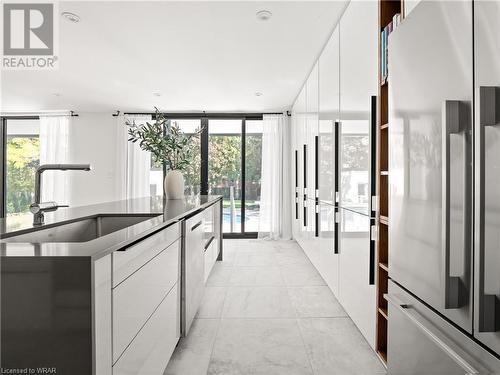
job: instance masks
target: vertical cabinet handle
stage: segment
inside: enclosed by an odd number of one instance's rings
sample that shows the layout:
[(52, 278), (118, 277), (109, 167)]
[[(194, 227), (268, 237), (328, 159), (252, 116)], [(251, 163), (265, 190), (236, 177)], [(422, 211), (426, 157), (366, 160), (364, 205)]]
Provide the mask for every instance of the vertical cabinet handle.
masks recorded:
[(450, 202), (450, 140), (453, 135), (460, 135), (463, 139), (463, 148), (464, 158), (463, 162), (464, 184), (463, 194), (464, 194), (462, 218), (463, 222), (463, 252), (466, 260), (468, 255), (470, 238), (470, 188), (469, 184), (470, 178), (469, 133), (471, 120), (470, 103), (463, 101), (447, 100), (444, 104), (443, 113), (442, 158), (443, 162), (442, 175), (442, 183), (443, 187), (442, 200), (442, 225), (443, 231), (442, 240), (442, 244), (445, 262), (444, 262), (445, 309), (456, 309), (465, 306), (468, 302), (468, 287), (464, 282), (460, 276), (451, 276), (450, 266), (452, 253), (450, 243), (450, 211), (451, 207)]
[(295, 150), (295, 216), (296, 220), (299, 219), (299, 189), (298, 164), (298, 150)]
[(334, 198), (334, 204), (335, 208), (334, 221), (334, 254), (339, 254), (339, 235), (338, 228), (339, 230), (338, 219), (339, 211), (338, 207), (339, 201), (339, 143), (339, 131), (340, 123), (337, 121), (335, 121), (334, 126)]
[(319, 237), (320, 214), (319, 195), (319, 136), (315, 136), (315, 192), (315, 237)]
[(375, 275), (376, 271), (375, 266), (376, 268), (375, 261), (375, 243), (377, 236), (377, 234), (375, 222), (375, 218), (371, 218), (370, 221), (370, 237), (369, 260), (369, 285), (374, 285), (375, 283)]
[[(479, 91), (479, 102), (480, 106), (479, 113), (480, 118), (479, 125), (479, 187), (479, 203), (478, 207), (479, 213), (478, 217), (479, 223), (479, 252), (477, 261), (479, 266), (479, 332), (496, 332), (500, 331), (500, 301), (496, 294), (485, 294), (485, 251), (486, 253), (485, 239), (486, 235), (485, 230), (485, 161), (486, 157), (485, 150), (485, 133), (487, 127), (496, 126), (500, 126), (500, 87), (486, 87), (482, 86)], [(498, 252), (498, 249), (493, 250)]]
[(304, 188), (303, 193), (303, 226), (307, 228), (307, 146), (305, 143), (303, 146), (303, 184)]
[[(370, 164), (371, 162), (370, 171), (370, 196), (373, 197), (376, 195), (376, 163), (377, 151), (376, 147), (377, 143), (377, 96), (371, 96), (371, 116), (370, 123), (371, 121), (370, 132)], [(370, 211), (372, 215), (376, 214), (376, 207), (371, 203)], [(370, 203), (373, 201), (371, 199)]]

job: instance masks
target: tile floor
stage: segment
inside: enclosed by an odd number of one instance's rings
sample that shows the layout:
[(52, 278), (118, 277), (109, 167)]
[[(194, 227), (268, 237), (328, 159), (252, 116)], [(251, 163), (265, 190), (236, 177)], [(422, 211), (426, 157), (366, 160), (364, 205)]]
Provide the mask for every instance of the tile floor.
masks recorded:
[(195, 375), (210, 374), (251, 375), (255, 374), (270, 375), (278, 374), (295, 375), (315, 374), (320, 375), (362, 375), (385, 374), (385, 370), (374, 353), (301, 249), (294, 241), (224, 240), (224, 260), (216, 264), (208, 280), (203, 303), (187, 337), (180, 340), (164, 375)]

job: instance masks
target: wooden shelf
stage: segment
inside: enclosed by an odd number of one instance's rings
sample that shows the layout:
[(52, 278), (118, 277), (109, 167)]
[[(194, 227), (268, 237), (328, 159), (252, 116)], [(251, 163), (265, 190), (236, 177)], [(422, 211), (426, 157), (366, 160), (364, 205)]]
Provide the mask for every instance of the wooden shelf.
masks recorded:
[(382, 308), (378, 308), (379, 313), (387, 320), (388, 320), (388, 316), (387, 309)]
[(387, 77), (382, 77), (380, 71), (381, 63), (380, 59), (381, 39), (380, 34), (393, 19), (394, 15), (400, 13), (403, 17), (404, 0), (378, 0), (379, 10), (378, 28), (379, 50), (379, 88), (377, 110), (378, 114), (377, 123), (377, 171), (376, 175), (377, 193), (379, 200), (379, 209), (378, 214), (379, 232), (376, 247), (376, 253), (378, 265), (377, 270), (377, 280), (376, 291), (377, 295), (376, 328), (376, 351), (382, 362), (387, 364), (388, 332), (388, 325), (387, 302), (383, 297), (388, 291), (389, 270), (388, 266), (389, 252), (388, 240), (389, 236), (389, 186), (388, 182), (389, 170), (389, 101), (389, 83)]

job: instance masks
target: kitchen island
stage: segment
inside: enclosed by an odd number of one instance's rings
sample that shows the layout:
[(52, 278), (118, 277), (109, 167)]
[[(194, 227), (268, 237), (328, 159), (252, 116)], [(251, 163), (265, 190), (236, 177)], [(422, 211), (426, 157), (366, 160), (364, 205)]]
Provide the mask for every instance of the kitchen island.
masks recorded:
[(222, 198), (218, 196), (194, 196), (179, 200), (165, 200), (161, 197), (140, 198), (65, 209), (47, 214), (44, 226), (32, 226), (29, 216), (1, 219), (0, 224), (1, 290), (1, 370), (23, 369), (39, 371), (42, 367), (56, 374), (161, 374), (181, 334), (189, 331), (190, 317), (195, 313), (203, 295), (204, 283), (216, 259), (222, 260)]

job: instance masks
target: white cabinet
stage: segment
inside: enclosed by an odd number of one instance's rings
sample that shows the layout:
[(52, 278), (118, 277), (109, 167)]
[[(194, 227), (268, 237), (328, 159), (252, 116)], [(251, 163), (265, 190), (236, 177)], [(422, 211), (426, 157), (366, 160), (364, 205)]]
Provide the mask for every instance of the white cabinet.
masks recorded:
[(334, 31), (319, 59), (319, 141), (319, 197), (321, 202), (335, 204), (335, 182), (336, 178), (335, 167), (335, 123), (339, 120), (340, 114), (340, 71), (339, 60), (340, 56), (339, 31), (339, 26)]
[[(297, 98), (292, 111), (293, 159), (297, 150), (298, 196), (300, 210), (294, 226), (295, 238), (371, 345), (375, 344), (375, 288), (370, 277), (370, 258), (371, 144), (372, 96), (377, 95), (378, 46), (377, 3), (369, 1), (357, 1), (350, 3)], [(341, 223), (336, 225), (336, 210), (340, 210)], [(318, 188), (319, 205), (315, 205), (316, 187)], [(318, 153), (317, 164), (315, 158), (316, 145)], [(342, 234), (337, 228), (342, 225)], [(316, 167), (318, 180), (316, 185)], [(304, 200), (304, 188), (307, 194)]]
[(205, 209), (204, 214), (205, 226), (204, 245), (203, 247), (204, 251), (204, 281), (206, 282), (217, 260), (220, 248), (221, 232), (220, 217), (222, 201), (215, 204)]
[(370, 217), (345, 209), (340, 208), (340, 232), (339, 236), (340, 246), (340, 291), (339, 296), (341, 304), (364, 336), (370, 345), (374, 348), (375, 342), (375, 332), (376, 300), (375, 285), (371, 285), (369, 276), (371, 267), (369, 254), (370, 250)]
[(179, 315), (178, 302), (179, 296), (178, 287), (179, 283), (175, 285), (138, 334), (113, 366), (113, 375), (157, 375), (163, 373), (174, 350), (180, 334), (179, 329)]
[(182, 222), (184, 226), (184, 242), (182, 272), (183, 279), (182, 302), (182, 311), (183, 316), (182, 333), (183, 337), (187, 335), (203, 298), (205, 284), (204, 243), (204, 211)]
[(339, 297), (343, 306), (370, 344), (374, 348), (376, 307), (375, 286), (370, 278), (370, 233), (370, 202), (371, 198), (370, 181), (371, 162), (370, 133), (372, 112), (371, 97), (377, 94), (377, 49), (378, 41), (377, 18), (377, 3), (368, 1), (350, 2), (340, 22), (340, 118), (341, 122), (340, 141), (340, 216), (341, 220), (340, 247), (340, 266)]
[(116, 361), (157, 307), (172, 288), (179, 280), (180, 254), (180, 241), (178, 240), (172, 244), (113, 289), (112, 297), (113, 303), (113, 360)]

